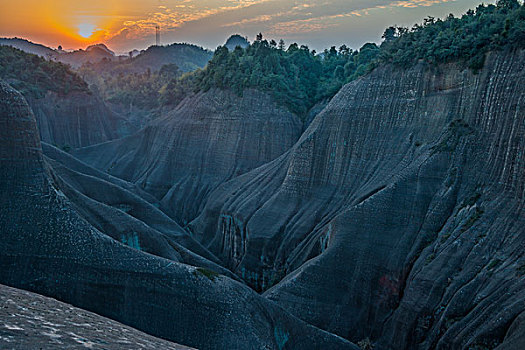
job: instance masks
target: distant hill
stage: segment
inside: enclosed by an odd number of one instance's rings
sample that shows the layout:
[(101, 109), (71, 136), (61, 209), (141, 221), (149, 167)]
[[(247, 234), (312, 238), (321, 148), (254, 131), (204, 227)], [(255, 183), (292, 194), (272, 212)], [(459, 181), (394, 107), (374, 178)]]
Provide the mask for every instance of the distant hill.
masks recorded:
[(107, 48), (107, 46), (103, 44), (95, 44), (97, 45), (92, 45), (83, 50), (82, 49), (71, 52), (67, 52), (60, 54), (57, 58), (59, 61), (70, 65), (75, 68), (78, 68), (84, 64), (89, 62), (94, 63), (99, 62), (103, 60), (107, 60), (112, 61), (118, 59), (114, 52)]
[(176, 43), (166, 46), (152, 46), (134, 58), (130, 64), (134, 66), (137, 69), (145, 71), (149, 68), (152, 71), (158, 71), (163, 65), (170, 64), (176, 64), (181, 71), (188, 72), (205, 67), (209, 60), (212, 58), (213, 54), (211, 51), (195, 45), (183, 43)]
[(85, 50), (81, 49), (69, 52), (56, 50), (43, 45), (34, 43), (25, 39), (15, 38), (0, 38), (0, 46), (11, 46), (28, 53), (34, 54), (70, 65), (74, 68), (79, 68), (83, 65), (88, 64), (96, 65), (95, 70), (99, 72), (120, 73), (126, 74), (133, 73), (142, 73), (147, 71), (148, 69), (153, 72), (160, 70), (163, 65), (170, 64), (176, 64), (182, 72), (189, 72), (200, 68), (204, 68), (213, 55), (212, 51), (203, 48), (195, 45), (182, 43), (177, 43), (165, 46), (152, 46), (146, 50), (141, 51), (133, 50), (133, 59), (126, 56), (118, 56), (105, 45), (101, 43), (89, 46)]
[(233, 51), (238, 45), (242, 48), (247, 48), (250, 44), (246, 37), (244, 37), (238, 34), (235, 34), (229, 37), (224, 46), (228, 48), (228, 50)]
[(25, 39), (15, 38), (0, 38), (0, 45), (5, 46), (11, 46), (27, 53), (38, 55), (47, 59), (57, 61), (71, 65), (73, 68), (77, 68), (88, 62), (95, 63), (104, 59), (111, 60), (117, 60), (117, 55), (103, 44), (98, 44), (92, 45), (83, 50), (82, 49), (69, 52), (56, 50), (40, 44), (34, 43)]
[(27, 53), (17, 48), (6, 46), (0, 46), (0, 79), (6, 80), (14, 87), (25, 95), (29, 95), (33, 97), (42, 97), (48, 91), (52, 91), (61, 94), (67, 94), (73, 91), (84, 92), (88, 92), (88, 86), (77, 74), (71, 71), (69, 67), (59, 62), (48, 61), (37, 55)]
[(11, 46), (25, 52), (41, 56), (47, 58), (57, 56), (58, 52), (46, 46), (39, 44), (34, 43), (24, 39), (18, 38), (0, 38), (0, 45), (5, 46)]

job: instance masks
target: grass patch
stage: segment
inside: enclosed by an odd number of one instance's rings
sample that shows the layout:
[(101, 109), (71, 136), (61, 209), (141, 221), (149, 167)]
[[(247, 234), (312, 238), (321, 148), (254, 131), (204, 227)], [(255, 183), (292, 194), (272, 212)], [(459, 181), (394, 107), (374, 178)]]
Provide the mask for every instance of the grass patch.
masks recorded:
[(442, 236), (440, 242), (441, 240), (441, 244), (442, 243), (446, 242), (451, 235), (451, 233), (449, 232), (445, 233)]
[(520, 277), (525, 275), (525, 264), (522, 264), (519, 268), (518, 266), (517, 272), (517, 276)]
[(460, 207), (460, 209), (464, 208), (468, 206), (472, 206), (478, 201), (481, 196), (482, 195), (478, 192), (476, 192), (476, 193), (467, 199), (463, 201)]
[(358, 347), (363, 350), (373, 350), (374, 347), (370, 339), (368, 337), (362, 340), (357, 343)]
[(447, 128), (446, 134), (440, 143), (436, 145), (431, 148), (431, 155), (444, 152), (447, 153), (453, 153), (455, 150), (460, 138), (473, 133), (473, 129), (462, 119), (456, 119), (449, 124)]
[(499, 259), (494, 259), (487, 265), (487, 269), (490, 270), (494, 269), (496, 267), (502, 263), (503, 262)]
[(484, 211), (482, 208), (476, 207), (474, 212), (469, 218), (462, 226), (461, 228), (461, 232), (465, 232), (473, 226), (477, 220), (479, 220), (482, 216), (484, 212)]
[(193, 271), (193, 273), (196, 277), (197, 276), (201, 275), (204, 276), (212, 281), (216, 281), (214, 280), (220, 275), (217, 272), (210, 269), (199, 267)]
[(435, 259), (435, 253), (431, 253), (426, 259), (425, 261), (425, 265), (427, 265)]

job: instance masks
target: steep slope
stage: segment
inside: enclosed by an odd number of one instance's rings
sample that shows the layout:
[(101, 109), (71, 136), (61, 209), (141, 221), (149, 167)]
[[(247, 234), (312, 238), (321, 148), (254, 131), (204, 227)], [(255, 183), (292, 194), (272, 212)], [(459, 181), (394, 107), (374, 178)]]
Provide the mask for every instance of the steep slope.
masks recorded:
[(48, 91), (43, 98), (34, 98), (28, 97), (28, 101), (36, 117), (40, 133), (41, 139), (46, 142), (65, 149), (83, 147), (119, 138), (132, 133), (136, 129), (122, 117), (108, 109), (101, 99), (88, 93), (76, 92), (63, 95)]
[(97, 171), (80, 162), (66, 153), (50, 145), (44, 144), (43, 148), (46, 162), (52, 167), (58, 187), (69, 199), (83, 218), (100, 231), (116, 240), (133, 248), (158, 256), (196, 266), (206, 267), (225, 275), (235, 278), (230, 271), (218, 265), (219, 260), (158, 208), (158, 202), (135, 185), (126, 182)]
[(125, 246), (103, 234), (81, 219), (66, 196), (57, 189), (53, 174), (43, 157), (34, 116), (21, 95), (4, 83), (0, 83), (0, 194), (0, 225), (1, 229), (0, 250), (0, 283), (40, 293), (119, 321), (159, 337), (203, 349), (252, 347), (273, 349), (292, 348), (356, 348), (352, 344), (304, 323), (242, 285), (226, 277), (214, 274), (208, 271), (153, 256)]
[(297, 117), (284, 109), (277, 106), (269, 96), (253, 90), (248, 90), (240, 97), (230, 91), (211, 90), (187, 98), (173, 111), (151, 123), (138, 133), (127, 138), (79, 150), (73, 153), (76, 157), (101, 170), (131, 182), (138, 184), (161, 200), (162, 207), (179, 222), (183, 224), (191, 220), (198, 214), (210, 192), (220, 184), (278, 157), (291, 147), (300, 136), (302, 125)]
[(0, 77), (23, 93), (33, 109), (39, 125), (42, 139), (49, 143), (68, 148), (86, 146), (116, 138), (130, 133), (134, 129), (126, 120), (108, 109), (100, 98), (90, 91), (85, 81), (68, 67), (60, 63), (47, 61), (43, 58), (24, 52), (12, 47), (0, 46)]
[(90, 312), (67, 305), (56, 300), (22, 290), (0, 285), (0, 317), (3, 321), (0, 325), (0, 349), (30, 349), (36, 346), (40, 349), (84, 349), (89, 348), (120, 349), (124, 347), (128, 349), (144, 349), (189, 350), (190, 348), (159, 339)]
[(231, 269), (258, 290), (265, 290), (287, 276), (264, 295), (304, 320), (354, 341), (369, 337), (384, 349), (492, 347), (523, 332), (522, 316), (525, 309), (524, 247), (525, 243), (525, 123), (523, 82), (525, 63), (525, 52), (489, 54), (485, 68), (476, 75), (453, 64), (438, 66), (418, 65), (405, 71), (387, 66), (376, 70), (368, 76), (345, 86), (317, 117), (289, 152), (272, 162), (222, 185), (210, 195), (203, 213), (188, 226), (194, 234)]
[(46, 46), (40, 44), (34, 43), (25, 39), (17, 38), (0, 38), (0, 45), (11, 46), (21, 50), (25, 52), (41, 56), (48, 59), (55, 56), (59, 53), (53, 49)]

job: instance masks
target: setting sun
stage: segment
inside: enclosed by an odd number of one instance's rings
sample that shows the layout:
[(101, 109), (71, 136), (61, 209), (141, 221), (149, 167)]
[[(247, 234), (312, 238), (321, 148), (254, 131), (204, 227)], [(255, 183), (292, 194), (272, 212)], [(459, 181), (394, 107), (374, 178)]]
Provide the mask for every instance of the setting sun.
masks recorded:
[(92, 24), (86, 23), (80, 23), (78, 27), (79, 31), (78, 32), (79, 35), (85, 38), (89, 38), (92, 35), (96, 28), (96, 26)]
[(377, 1), (365, 2), (354, 0), (309, 0), (302, 3), (292, 0), (102, 0), (79, 1), (59, 0), (42, 1), (38, 0), (22, 0), (16, 1), (4, 0), (0, 6), (0, 36), (17, 36), (53, 47), (60, 45), (66, 49), (84, 48), (89, 45), (102, 42), (117, 52), (126, 53), (130, 50), (146, 48), (155, 43), (155, 26), (161, 26), (163, 43), (184, 42), (193, 42), (211, 49), (222, 43), (231, 33), (241, 33), (252, 38), (259, 32), (278, 40), (302, 42), (316, 49), (322, 49), (328, 37), (336, 44), (346, 43), (352, 47), (358, 47), (366, 42), (379, 40), (381, 33), (378, 28), (394, 24), (410, 24), (427, 14), (441, 18), (449, 13), (461, 13), (478, 0), (451, 1), (447, 0), (433, 0)]

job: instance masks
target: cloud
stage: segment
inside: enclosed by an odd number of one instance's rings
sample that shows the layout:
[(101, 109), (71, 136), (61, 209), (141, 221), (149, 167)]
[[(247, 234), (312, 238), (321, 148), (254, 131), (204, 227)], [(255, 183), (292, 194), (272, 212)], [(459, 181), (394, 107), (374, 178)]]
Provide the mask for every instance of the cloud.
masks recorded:
[(169, 2), (164, 1), (152, 11), (141, 18), (135, 18), (125, 21), (121, 29), (115, 32), (110, 40), (116, 45), (124, 40), (151, 41), (156, 25), (160, 25), (163, 38), (179, 38), (183, 35), (187, 40), (208, 34), (209, 38), (213, 38), (235, 32), (251, 35), (260, 31), (267, 35), (278, 37), (283, 37), (305, 33), (321, 32), (329, 28), (335, 28), (349, 25), (355, 19), (367, 17), (371, 11), (383, 11), (383, 17), (395, 9), (407, 9), (424, 8), (439, 4), (457, 1), (455, 0), (306, 0), (302, 1), (290, 0), (178, 0)]
[(406, 1), (398, 1), (393, 3), (392, 6), (410, 8), (420, 7), (420, 6), (424, 7), (428, 7), (436, 4), (450, 2), (457, 1), (455, 0), (408, 0)]
[(176, 29), (186, 23), (201, 20), (225, 12), (238, 10), (247, 7), (271, 1), (273, 0), (220, 0), (210, 1), (211, 5), (205, 6), (203, 1), (189, 0), (179, 0), (170, 8), (163, 5), (157, 7), (158, 12), (150, 13), (145, 19), (130, 20), (123, 23), (124, 27), (133, 32), (135, 37), (141, 37), (149, 34), (156, 25), (160, 25), (162, 29), (168, 31)]

